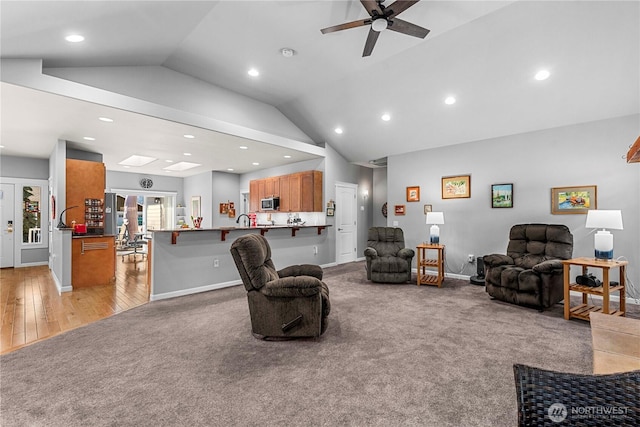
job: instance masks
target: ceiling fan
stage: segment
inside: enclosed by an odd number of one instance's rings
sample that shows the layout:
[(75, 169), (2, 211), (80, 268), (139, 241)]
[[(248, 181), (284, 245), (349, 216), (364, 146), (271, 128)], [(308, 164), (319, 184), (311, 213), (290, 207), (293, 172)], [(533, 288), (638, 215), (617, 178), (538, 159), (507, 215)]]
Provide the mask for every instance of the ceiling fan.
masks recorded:
[(424, 28), (400, 19), (396, 17), (398, 15), (419, 1), (420, 0), (398, 0), (386, 7), (382, 4), (385, 0), (360, 0), (360, 1), (369, 14), (370, 18), (350, 22), (322, 29), (321, 32), (325, 34), (342, 30), (359, 27), (367, 25), (371, 25), (362, 56), (370, 56), (381, 31), (387, 29), (412, 36), (421, 38), (425, 38), (430, 31)]

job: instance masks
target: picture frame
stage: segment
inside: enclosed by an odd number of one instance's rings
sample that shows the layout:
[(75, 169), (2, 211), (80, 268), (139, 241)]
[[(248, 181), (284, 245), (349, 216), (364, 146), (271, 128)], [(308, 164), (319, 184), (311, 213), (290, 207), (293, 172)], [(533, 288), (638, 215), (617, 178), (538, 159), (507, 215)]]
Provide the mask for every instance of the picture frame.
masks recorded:
[(452, 176), (442, 177), (441, 184), (442, 199), (471, 198), (470, 175), (458, 175), (456, 176)]
[(201, 217), (201, 197), (199, 196), (192, 196), (191, 201), (191, 215), (194, 219), (195, 218)]
[(410, 187), (406, 187), (406, 201), (409, 202), (416, 202), (420, 201), (420, 187), (418, 186), (408, 186)]
[(582, 186), (556, 187), (551, 188), (551, 214), (586, 214), (589, 210), (593, 210), (597, 209), (597, 185), (586, 185)]
[(405, 205), (395, 205), (394, 208), (395, 215), (405, 215)]
[(424, 214), (426, 215), (428, 213), (433, 211), (432, 206), (431, 204), (425, 204), (424, 207)]
[(328, 216), (334, 216), (335, 214), (335, 203), (331, 198), (328, 203), (327, 201), (326, 214)]
[(492, 208), (513, 208), (513, 183), (505, 183), (503, 184), (492, 184), (491, 189), (491, 203)]

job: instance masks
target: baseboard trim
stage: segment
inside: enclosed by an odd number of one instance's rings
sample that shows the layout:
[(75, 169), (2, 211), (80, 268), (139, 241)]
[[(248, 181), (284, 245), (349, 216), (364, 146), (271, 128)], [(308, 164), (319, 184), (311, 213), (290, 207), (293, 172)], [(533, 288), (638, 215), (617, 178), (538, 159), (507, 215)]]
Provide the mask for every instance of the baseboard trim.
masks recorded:
[[(453, 273), (445, 272), (445, 278), (451, 278), (463, 280), (470, 280), (471, 276)], [(428, 275), (437, 275), (437, 271), (433, 270), (427, 270), (426, 273)], [(413, 267), (412, 272), (412, 273), (417, 274), (417, 269)]]
[[(640, 305), (638, 301), (636, 299), (628, 297), (625, 297), (626, 303), (626, 304), (639, 305)], [(610, 301), (613, 302), (619, 303), (620, 299), (619, 295), (610, 295)], [(588, 294), (588, 298), (592, 298), (597, 300), (601, 302), (602, 300), (602, 296), (598, 295), (596, 295)], [(572, 296), (581, 297), (583, 294), (580, 292), (574, 291), (570, 291), (570, 295)]]
[(181, 290), (158, 294), (150, 294), (150, 301), (155, 301), (199, 293), (208, 291), (230, 287), (235, 286), (242, 284), (242, 280), (235, 280), (231, 281), (219, 283)]

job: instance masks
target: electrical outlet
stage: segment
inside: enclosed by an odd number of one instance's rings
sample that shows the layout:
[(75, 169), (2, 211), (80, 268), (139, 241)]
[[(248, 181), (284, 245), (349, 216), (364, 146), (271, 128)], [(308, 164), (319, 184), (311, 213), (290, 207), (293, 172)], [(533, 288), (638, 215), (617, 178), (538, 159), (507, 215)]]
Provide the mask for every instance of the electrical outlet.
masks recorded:
[(470, 263), (474, 263), (475, 261), (475, 255), (471, 254), (469, 254), (468, 257), (468, 262)]
[(219, 261), (218, 259), (214, 259), (213, 264), (214, 268), (220, 267), (219, 266)]

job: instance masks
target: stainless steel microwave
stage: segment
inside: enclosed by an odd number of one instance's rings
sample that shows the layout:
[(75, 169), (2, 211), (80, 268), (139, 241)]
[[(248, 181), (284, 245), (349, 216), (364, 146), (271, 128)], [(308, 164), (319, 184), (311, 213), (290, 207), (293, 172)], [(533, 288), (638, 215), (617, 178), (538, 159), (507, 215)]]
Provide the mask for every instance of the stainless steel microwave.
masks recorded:
[(271, 198), (267, 198), (261, 199), (261, 210), (279, 210), (280, 204), (280, 202), (279, 197), (269, 197)]

